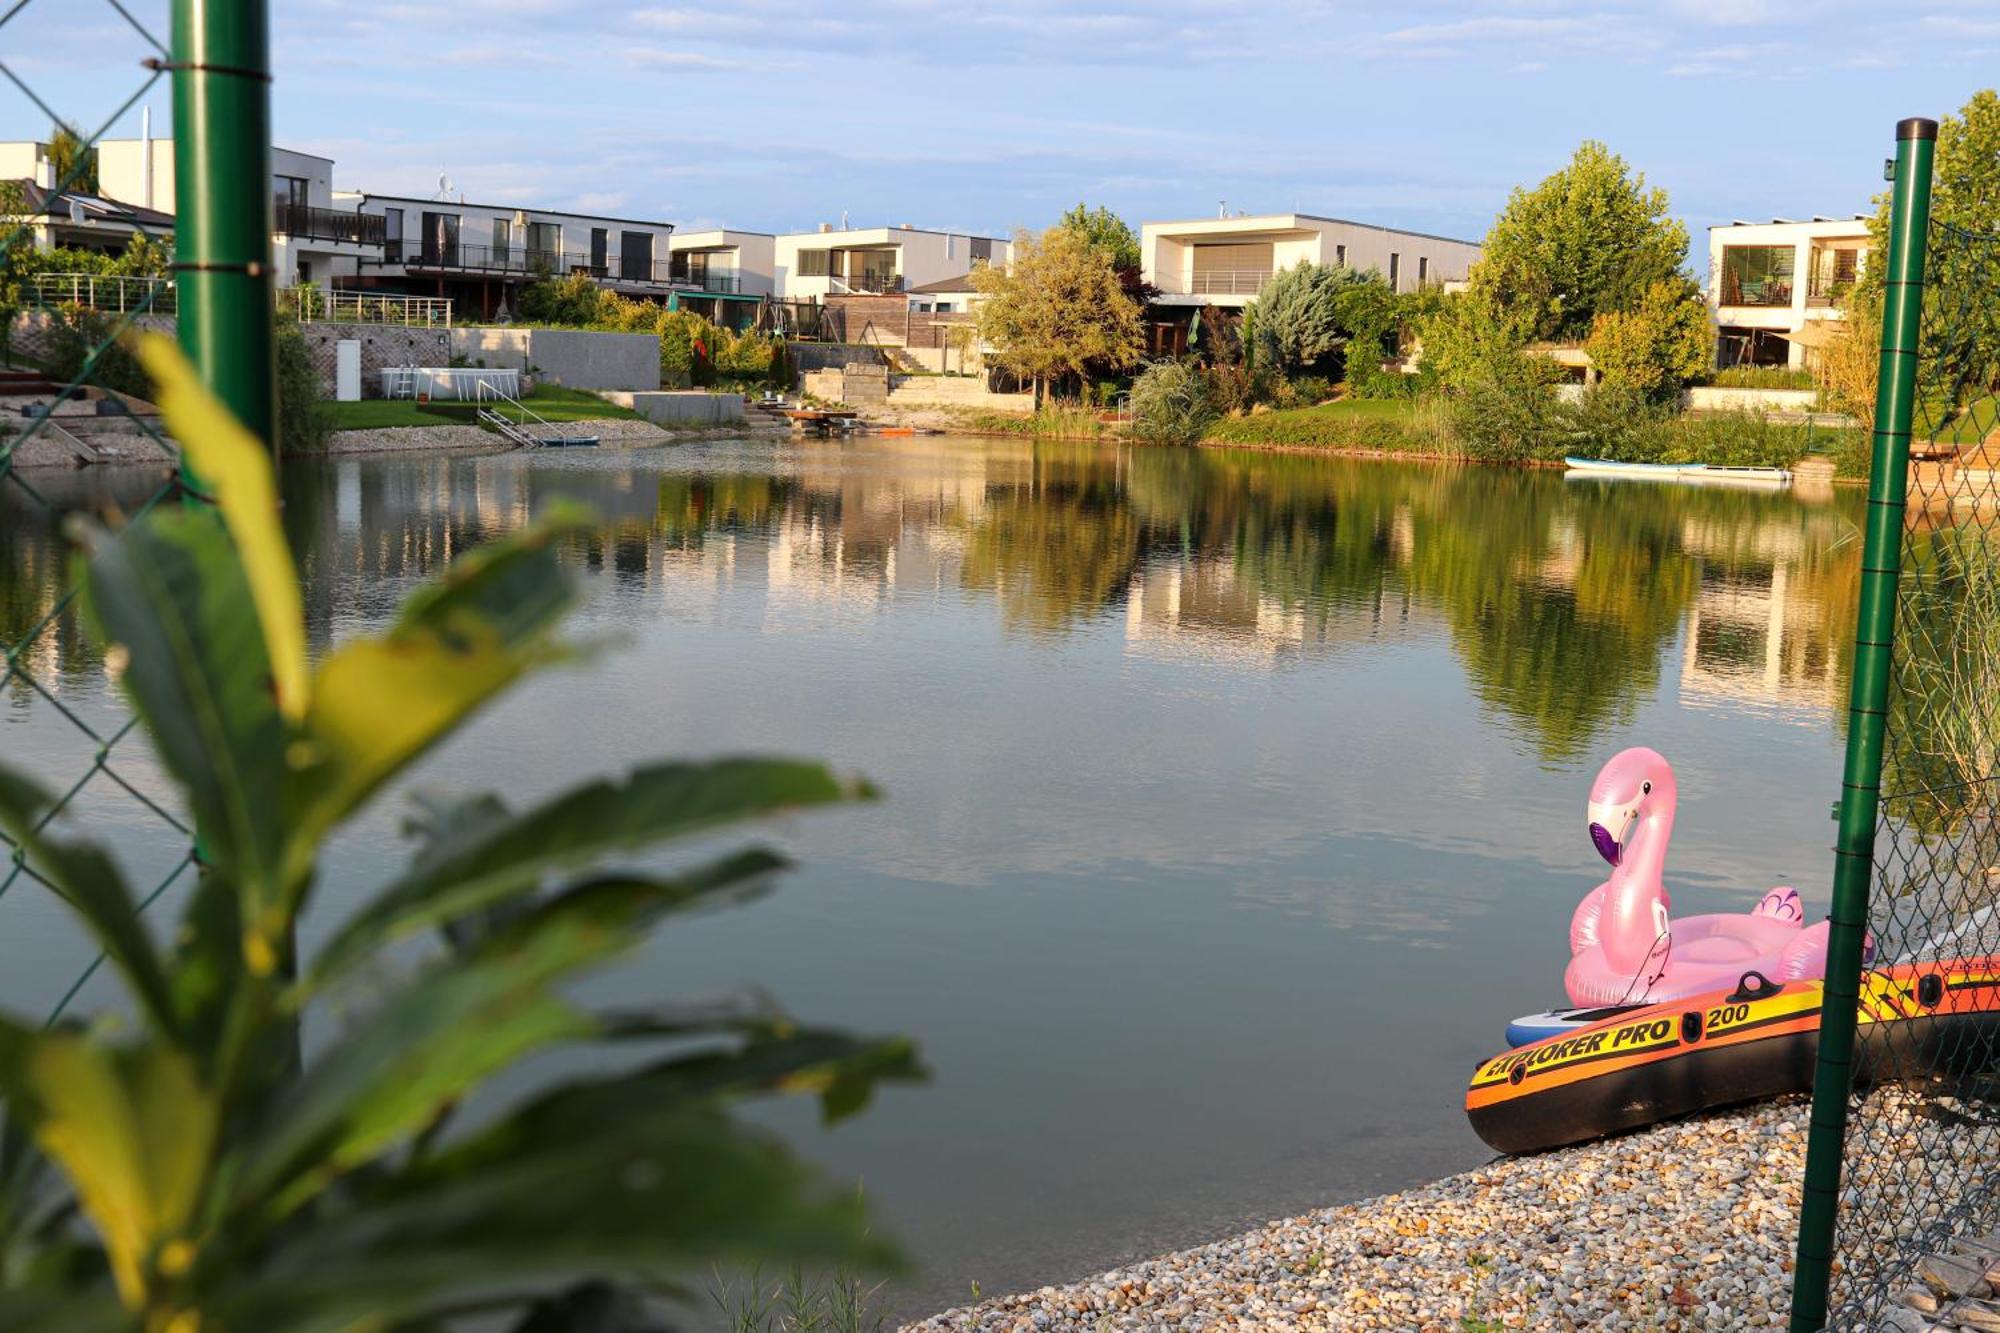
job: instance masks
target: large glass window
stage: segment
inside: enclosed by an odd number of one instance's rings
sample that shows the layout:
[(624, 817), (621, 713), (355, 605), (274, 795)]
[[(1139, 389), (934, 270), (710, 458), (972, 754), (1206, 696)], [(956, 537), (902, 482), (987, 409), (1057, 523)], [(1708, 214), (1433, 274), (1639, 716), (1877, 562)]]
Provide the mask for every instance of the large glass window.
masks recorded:
[(384, 230), (385, 258), (392, 263), (401, 261), (403, 250), (403, 234), (404, 210), (400, 208), (384, 208)]
[(1795, 255), (1795, 248), (1790, 246), (1736, 246), (1725, 248), (1723, 254), (1721, 304), (1725, 306), (1752, 307), (1784, 307), (1792, 305)]
[(1811, 257), (1812, 265), (1808, 298), (1810, 305), (1843, 307), (1859, 276), (1861, 251), (1857, 245), (1814, 247)]
[(527, 258), (531, 267), (543, 267), (554, 269), (559, 261), (562, 241), (560, 224), (546, 222), (529, 222), (527, 229)]
[(830, 251), (826, 249), (803, 249), (798, 252), (798, 277), (827, 277), (830, 273)]
[(510, 220), (497, 218), (492, 221), (492, 261), (495, 266), (504, 268), (508, 265), (511, 251), (512, 229)]

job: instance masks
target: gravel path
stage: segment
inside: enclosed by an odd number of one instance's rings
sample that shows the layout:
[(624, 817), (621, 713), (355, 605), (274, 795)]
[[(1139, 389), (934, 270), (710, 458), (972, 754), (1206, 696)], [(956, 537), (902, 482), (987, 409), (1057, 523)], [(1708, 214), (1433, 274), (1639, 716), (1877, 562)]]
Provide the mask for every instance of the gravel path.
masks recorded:
[[(1795, 1098), (1537, 1156), (1504, 1160), (1412, 1190), (1277, 1221), (1246, 1234), (1056, 1287), (945, 1312), (904, 1327), (912, 1333), (1231, 1329), (1283, 1330), (1395, 1330), (1447, 1333), (1494, 1329), (1711, 1330), (1784, 1326), (1805, 1149), (1806, 1101)], [(1862, 1172), (1853, 1186), (1870, 1193), (1869, 1211), (1895, 1206), (1904, 1175)], [(1891, 1089), (1871, 1094), (1870, 1117), (1886, 1126), (1916, 1105), (1907, 1093)], [(1990, 1169), (1986, 1163), (1966, 1162), (1968, 1176)]]

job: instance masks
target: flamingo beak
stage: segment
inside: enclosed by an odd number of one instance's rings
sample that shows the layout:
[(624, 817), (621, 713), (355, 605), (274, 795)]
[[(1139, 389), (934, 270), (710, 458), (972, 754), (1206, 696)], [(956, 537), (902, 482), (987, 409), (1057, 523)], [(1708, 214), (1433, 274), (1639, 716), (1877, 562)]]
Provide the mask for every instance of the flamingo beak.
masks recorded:
[(1610, 802), (1592, 802), (1588, 807), (1587, 814), (1590, 836), (1596, 849), (1606, 862), (1615, 867), (1620, 863), (1622, 852), (1622, 840), (1636, 812), (1620, 803)]

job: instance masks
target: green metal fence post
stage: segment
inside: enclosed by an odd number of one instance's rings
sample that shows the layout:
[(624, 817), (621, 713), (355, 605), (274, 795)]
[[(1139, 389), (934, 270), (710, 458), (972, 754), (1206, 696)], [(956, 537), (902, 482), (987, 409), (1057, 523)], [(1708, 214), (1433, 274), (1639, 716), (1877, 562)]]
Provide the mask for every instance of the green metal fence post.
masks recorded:
[(268, 0), (173, 0), (172, 25), (176, 211), (175, 242), (179, 338), (202, 380), (261, 440), (276, 443), (271, 221)]
[(1790, 1333), (1818, 1333), (1827, 1316), (1869, 894), (1879, 809), (1885, 719), (1905, 514), (1936, 122), (1912, 117), (1899, 123), (1875, 415), (1870, 486), (1843, 787), (1839, 808), (1832, 910), (1790, 1321)]

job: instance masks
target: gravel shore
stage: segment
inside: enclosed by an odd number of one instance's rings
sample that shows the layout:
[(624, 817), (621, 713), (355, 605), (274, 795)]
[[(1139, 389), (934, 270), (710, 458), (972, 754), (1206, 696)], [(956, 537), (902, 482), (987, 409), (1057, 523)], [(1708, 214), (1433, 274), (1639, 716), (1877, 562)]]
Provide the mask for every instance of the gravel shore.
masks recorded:
[[(339, 431), (331, 434), (326, 453), (341, 454), (424, 451), (473, 451), (504, 452), (516, 447), (498, 435), (471, 424)], [(607, 443), (622, 447), (642, 447), (670, 442), (676, 437), (647, 421), (608, 418), (557, 424), (556, 430), (568, 434), (598, 436)]]
[[(906, 1333), (1234, 1329), (1281, 1330), (1397, 1330), (1454, 1333), (1475, 1329), (1710, 1330), (1782, 1327), (1787, 1308), (1805, 1149), (1806, 1102), (1797, 1097), (1532, 1157), (1507, 1159), (1412, 1190), (1272, 1222), (1249, 1233), (1105, 1273), (1081, 1282), (988, 1301), (905, 1325)], [(1898, 1193), (1913, 1184), (1906, 1173), (1859, 1171), (1850, 1182), (1878, 1218), (1902, 1202)], [(1878, 1133), (1911, 1117), (1918, 1104), (1900, 1088), (1871, 1093), (1868, 1115)], [(1968, 1180), (1991, 1169), (1989, 1162), (1953, 1163)]]

